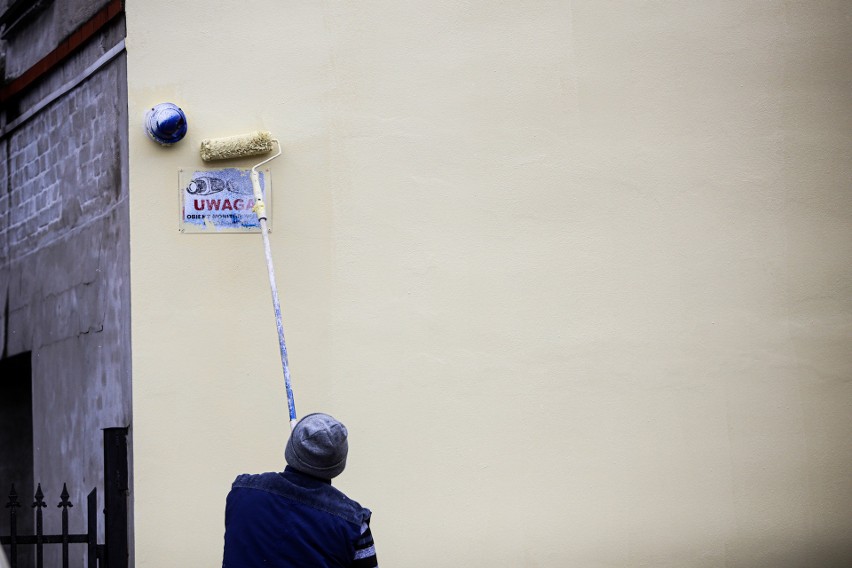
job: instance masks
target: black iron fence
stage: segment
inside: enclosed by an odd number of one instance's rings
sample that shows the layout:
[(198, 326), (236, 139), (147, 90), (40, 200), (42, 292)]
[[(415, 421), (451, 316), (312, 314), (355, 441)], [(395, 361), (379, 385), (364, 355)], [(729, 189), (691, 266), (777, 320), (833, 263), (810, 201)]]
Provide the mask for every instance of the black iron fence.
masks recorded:
[(128, 568), (128, 532), (127, 501), (128, 491), (127, 428), (104, 428), (104, 513), (105, 517), (104, 544), (98, 544), (97, 487), (88, 494), (86, 511), (87, 532), (82, 534), (70, 534), (68, 527), (68, 509), (75, 506), (69, 501), (68, 487), (65, 483), (57, 507), (62, 509), (62, 534), (43, 534), (43, 509), (48, 507), (40, 483), (37, 488), (32, 506), (35, 510), (35, 534), (19, 535), (17, 524), (17, 510), (23, 506), (13, 484), (5, 507), (9, 509), (10, 529), (8, 535), (0, 535), (0, 544), (9, 546), (11, 568), (17, 568), (21, 547), (34, 546), (36, 568), (43, 568), (45, 545), (62, 545), (62, 568), (69, 568), (69, 545), (86, 544), (88, 551), (88, 568)]

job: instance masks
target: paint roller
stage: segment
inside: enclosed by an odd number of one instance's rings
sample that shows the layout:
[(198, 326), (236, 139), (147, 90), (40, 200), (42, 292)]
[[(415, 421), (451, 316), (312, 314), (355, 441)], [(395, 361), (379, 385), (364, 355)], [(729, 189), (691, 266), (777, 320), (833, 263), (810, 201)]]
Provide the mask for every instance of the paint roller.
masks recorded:
[(279, 141), (266, 131), (257, 131), (252, 133), (227, 137), (202, 140), (200, 153), (204, 162), (241, 158), (266, 154), (274, 150), (273, 143), (278, 148), (277, 153), (252, 167), (250, 176), (255, 202), (253, 210), (258, 218), (263, 241), (278, 336), (280, 353), (285, 383), (291, 429), (295, 427), (297, 420), (289, 370), (288, 356), (284, 335), (279, 298), (277, 289), (269, 241), (266, 212), (257, 168), (280, 156), (282, 152)]

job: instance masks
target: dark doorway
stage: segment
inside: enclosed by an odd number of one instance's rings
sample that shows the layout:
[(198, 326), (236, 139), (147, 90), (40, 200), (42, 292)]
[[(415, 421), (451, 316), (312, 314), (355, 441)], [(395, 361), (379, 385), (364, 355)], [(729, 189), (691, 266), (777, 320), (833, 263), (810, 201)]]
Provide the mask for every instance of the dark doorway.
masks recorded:
[[(20, 501), (28, 505), (35, 490), (34, 479), (32, 380), (32, 360), (30, 351), (15, 356), (0, 359), (0, 511), (8, 513), (9, 509), (3, 507), (8, 501), (8, 496), (13, 484)], [(32, 507), (19, 507), (17, 514), (19, 527), (32, 527), (33, 523)], [(0, 514), (0, 534), (7, 534), (9, 530), (9, 514)]]

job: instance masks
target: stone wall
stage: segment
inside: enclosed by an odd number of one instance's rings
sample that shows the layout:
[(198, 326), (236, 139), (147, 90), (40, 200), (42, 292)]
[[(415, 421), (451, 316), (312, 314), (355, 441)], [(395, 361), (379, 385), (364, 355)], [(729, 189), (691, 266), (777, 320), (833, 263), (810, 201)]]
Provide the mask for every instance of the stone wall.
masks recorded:
[[(124, 54), (119, 55), (0, 140), (0, 307), (0, 346), (4, 358), (27, 352), (32, 353), (34, 480), (41, 483), (49, 506), (45, 515), (45, 531), (59, 532), (61, 519), (54, 509), (65, 481), (71, 494), (71, 532), (85, 532), (85, 498), (92, 487), (99, 486), (103, 505), (103, 475), (102, 428), (130, 425), (129, 237), (128, 226), (126, 65)], [(119, 20), (26, 92), (14, 107), (19, 115), (80, 73), (123, 37), (124, 25)], [(39, 35), (39, 25), (50, 31), (53, 19), (46, 17), (44, 24), (34, 23), (6, 56), (22, 50), (27, 37)], [(0, 494), (7, 482), (0, 479)]]

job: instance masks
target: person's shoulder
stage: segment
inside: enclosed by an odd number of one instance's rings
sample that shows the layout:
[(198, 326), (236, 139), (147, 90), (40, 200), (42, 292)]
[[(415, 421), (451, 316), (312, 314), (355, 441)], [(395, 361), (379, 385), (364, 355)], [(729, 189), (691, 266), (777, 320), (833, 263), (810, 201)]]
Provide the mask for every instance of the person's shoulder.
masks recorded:
[(280, 478), (280, 474), (273, 472), (264, 472), (266, 473), (252, 474), (246, 473), (238, 475), (232, 484), (232, 487), (255, 487), (262, 486), (277, 482)]
[(363, 506), (357, 501), (351, 498), (342, 491), (336, 488), (330, 487), (330, 488), (338, 497), (340, 503), (345, 505), (346, 508), (361, 522), (368, 522), (372, 514), (371, 510)]

